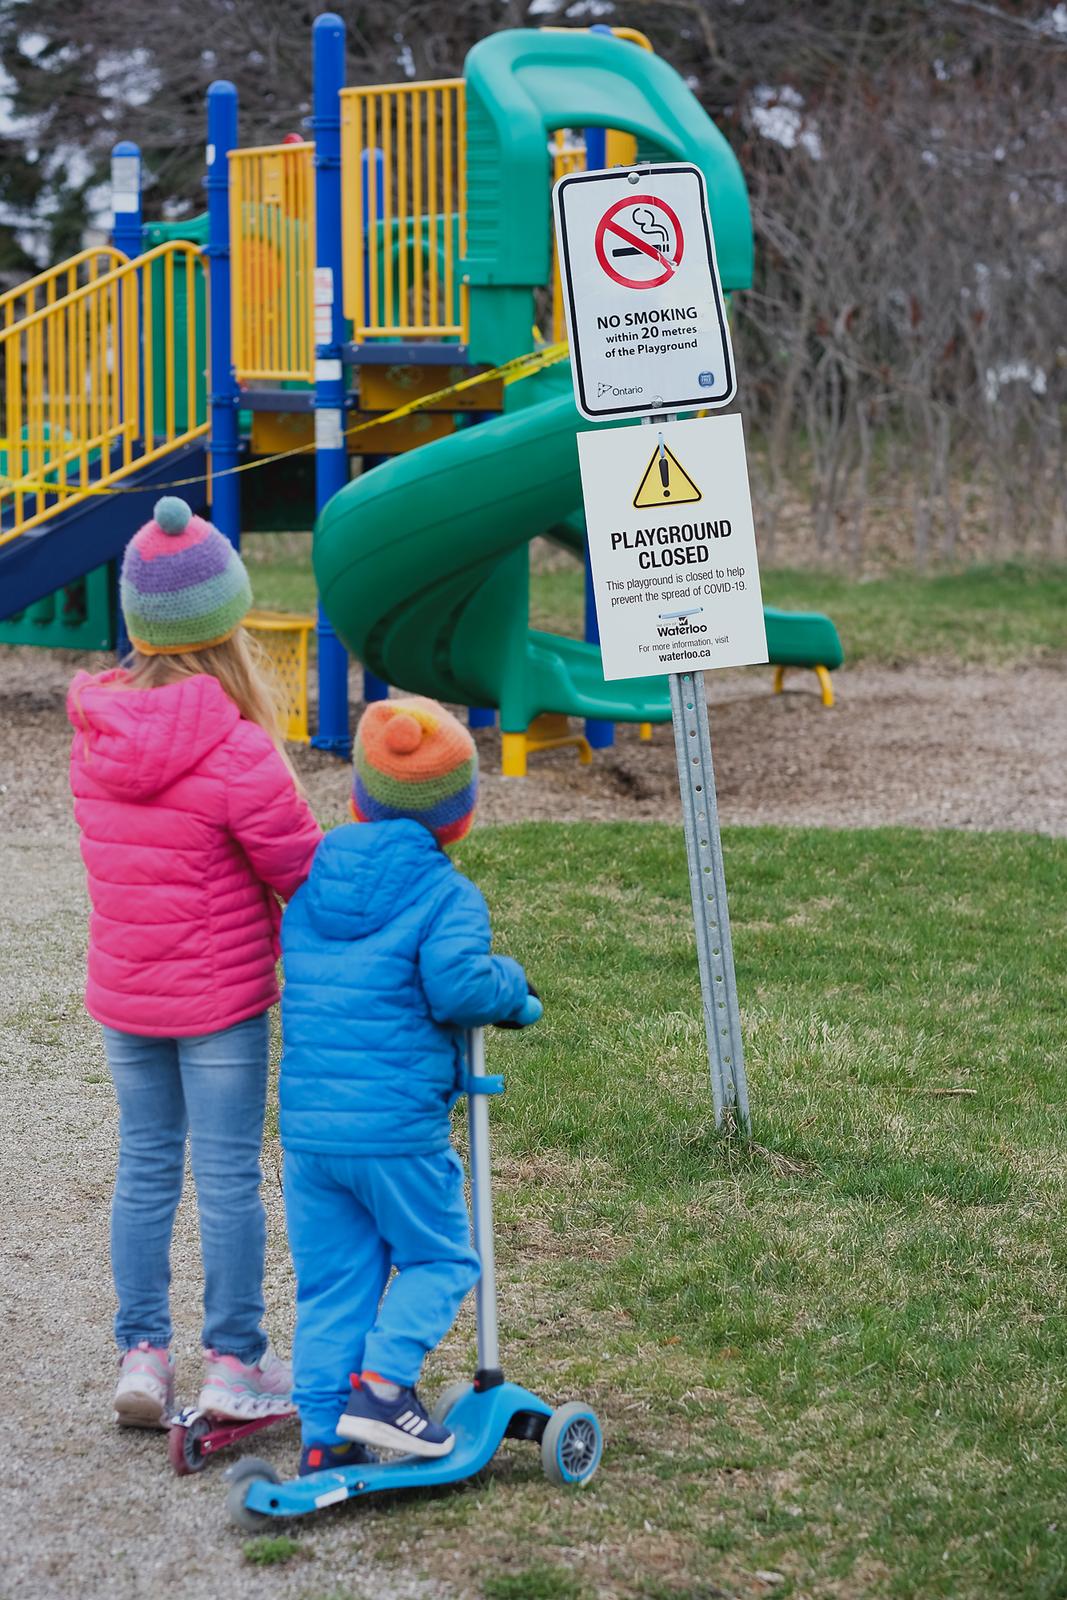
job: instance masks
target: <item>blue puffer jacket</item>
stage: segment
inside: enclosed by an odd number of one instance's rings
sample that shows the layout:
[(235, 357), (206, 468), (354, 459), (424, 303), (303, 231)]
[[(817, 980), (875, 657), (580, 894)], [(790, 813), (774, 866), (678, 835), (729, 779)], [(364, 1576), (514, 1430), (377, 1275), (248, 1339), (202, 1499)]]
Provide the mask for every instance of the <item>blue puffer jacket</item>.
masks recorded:
[(481, 892), (455, 868), (429, 832), (417, 821), (350, 824), (329, 833), (318, 847), (308, 880), (291, 899), (281, 925), (285, 978), (282, 1007), (283, 1053), (280, 1086), (280, 1131), (284, 1148), (334, 1154), (419, 1155), (441, 1151), (449, 1145), (449, 1108), (462, 1077), (461, 1037), (463, 1029), (514, 1018), (529, 989), (521, 965), (508, 957), (492, 955), (489, 915)]

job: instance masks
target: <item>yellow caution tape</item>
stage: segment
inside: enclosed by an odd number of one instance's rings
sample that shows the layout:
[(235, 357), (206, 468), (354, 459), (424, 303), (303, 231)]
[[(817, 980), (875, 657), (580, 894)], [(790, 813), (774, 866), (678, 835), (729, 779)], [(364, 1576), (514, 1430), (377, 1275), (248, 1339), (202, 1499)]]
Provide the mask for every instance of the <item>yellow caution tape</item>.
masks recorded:
[[(514, 358), (494, 368), (479, 373), (404, 404), (387, 413), (356, 423), (344, 430), (346, 439), (400, 419), (455, 395), (497, 380), (509, 385), (536, 372), (556, 364), (567, 357), (569, 346), (564, 340)], [(133, 485), (66, 485), (22, 478), (17, 480), (0, 474), (0, 491), (27, 493), (42, 492), (60, 496), (67, 495), (72, 502), (88, 496), (99, 496), (144, 493), (143, 487)], [(278, 461), (313, 452), (317, 446), (312, 441), (226, 469), (171, 481), (153, 486), (160, 493), (206, 482), (210, 480), (256, 470)]]

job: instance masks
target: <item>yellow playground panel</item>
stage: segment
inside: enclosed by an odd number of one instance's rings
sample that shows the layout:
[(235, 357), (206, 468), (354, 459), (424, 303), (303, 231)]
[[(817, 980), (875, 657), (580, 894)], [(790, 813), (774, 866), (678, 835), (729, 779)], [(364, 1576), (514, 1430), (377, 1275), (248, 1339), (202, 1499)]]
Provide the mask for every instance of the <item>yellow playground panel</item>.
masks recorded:
[[(358, 342), (371, 338), (467, 339), (467, 304), (459, 263), (466, 249), (465, 166), (465, 87), (462, 78), (369, 88), (346, 89), (341, 92), (343, 238), (358, 242), (345, 252), (344, 308)], [(381, 150), (381, 162), (371, 153)]]
[[(342, 192), (344, 251), (343, 307), (356, 343), (379, 340), (452, 340), (466, 344), (469, 334), (467, 294), (461, 266), (466, 247), (465, 81), (459, 78), (341, 90)], [(230, 152), (233, 347), (238, 381), (312, 381), (314, 362), (314, 144), (303, 143), (236, 150)], [(586, 167), (585, 145), (580, 131), (558, 130), (549, 147), (552, 180)], [(636, 142), (630, 134), (608, 131), (605, 145), (608, 166), (636, 160)], [(558, 270), (554, 263), (548, 322), (552, 342), (566, 337)], [(633, 30), (612, 30), (649, 50), (647, 38)]]
[[(173, 241), (91, 277), (71, 292), (49, 300), (45, 285), (41, 308), (0, 329), (0, 372), (6, 428), (0, 471), (0, 512), (14, 509), (10, 527), (0, 535), (2, 545), (209, 430), (205, 407), (196, 403), (204, 358), (203, 257), (193, 244)], [(173, 331), (170, 339), (155, 336), (160, 327)]]
[(231, 273), (233, 362), (238, 380), (312, 381), (314, 365), (313, 287), (315, 260), (314, 145), (303, 142), (230, 151)]
[(275, 690), (282, 733), (286, 741), (307, 744), (310, 738), (308, 705), (309, 637), (315, 626), (315, 619), (308, 615), (256, 609), (247, 616), (245, 626), (268, 660)]

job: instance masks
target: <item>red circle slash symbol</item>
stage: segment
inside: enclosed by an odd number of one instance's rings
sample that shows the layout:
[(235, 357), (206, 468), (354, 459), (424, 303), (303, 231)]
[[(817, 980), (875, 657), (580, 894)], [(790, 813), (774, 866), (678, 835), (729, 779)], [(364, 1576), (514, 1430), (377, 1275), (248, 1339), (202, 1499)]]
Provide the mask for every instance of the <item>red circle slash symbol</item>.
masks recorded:
[[(622, 287), (643, 290), (661, 286), (670, 280), (682, 260), (684, 244), (682, 227), (674, 210), (664, 201), (650, 194), (630, 195), (614, 204), (605, 213), (597, 226), (594, 243), (598, 262), (610, 278)], [(616, 257), (636, 258), (644, 268), (660, 269), (649, 277), (634, 277), (614, 266), (611, 259)], [(616, 219), (623, 210), (632, 213), (626, 222)]]

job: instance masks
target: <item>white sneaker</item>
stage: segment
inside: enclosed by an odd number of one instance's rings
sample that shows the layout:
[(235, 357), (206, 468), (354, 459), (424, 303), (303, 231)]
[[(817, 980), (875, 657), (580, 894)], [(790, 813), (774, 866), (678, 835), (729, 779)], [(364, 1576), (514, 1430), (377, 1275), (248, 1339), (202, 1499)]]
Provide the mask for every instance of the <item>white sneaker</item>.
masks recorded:
[(246, 1365), (233, 1356), (210, 1350), (204, 1351), (204, 1382), (198, 1401), (199, 1411), (233, 1420), (250, 1420), (266, 1415), (290, 1414), (296, 1411), (291, 1399), (292, 1372), (290, 1363), (279, 1357), (269, 1344), (263, 1356), (254, 1364)]
[(119, 1381), (114, 1395), (114, 1418), (119, 1425), (147, 1428), (167, 1428), (174, 1409), (174, 1361), (166, 1349), (151, 1346), (146, 1340), (126, 1352), (121, 1361)]

